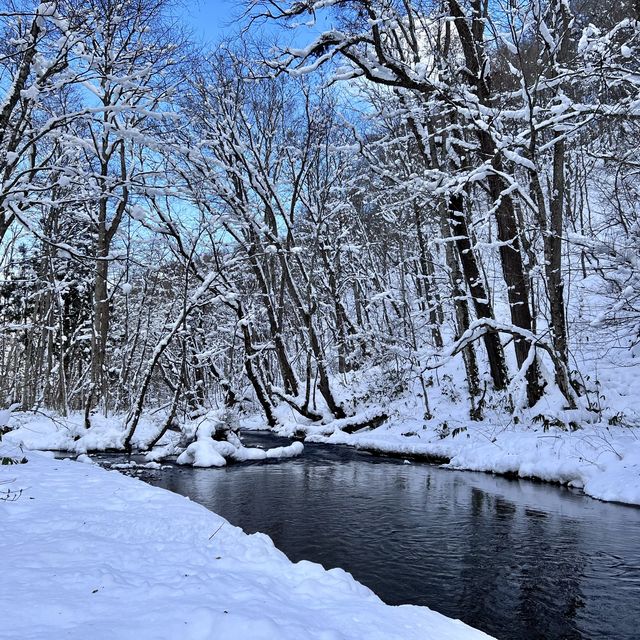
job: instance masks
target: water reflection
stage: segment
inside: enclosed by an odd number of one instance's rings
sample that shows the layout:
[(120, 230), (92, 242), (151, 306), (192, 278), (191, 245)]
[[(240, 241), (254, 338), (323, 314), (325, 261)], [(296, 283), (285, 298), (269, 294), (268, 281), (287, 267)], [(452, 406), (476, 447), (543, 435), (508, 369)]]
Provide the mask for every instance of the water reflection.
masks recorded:
[(634, 639), (639, 637), (640, 609), (640, 547), (637, 538), (640, 527), (640, 509), (600, 503), (561, 488), (479, 474), (449, 471), (426, 465), (412, 465), (361, 455), (351, 450), (308, 445), (302, 458), (265, 464), (239, 465), (224, 469), (200, 470), (178, 468), (146, 473), (144, 479), (200, 502), (249, 532), (264, 531), (294, 561), (305, 559), (345, 568), (387, 602), (423, 604), (482, 629), (501, 639)]

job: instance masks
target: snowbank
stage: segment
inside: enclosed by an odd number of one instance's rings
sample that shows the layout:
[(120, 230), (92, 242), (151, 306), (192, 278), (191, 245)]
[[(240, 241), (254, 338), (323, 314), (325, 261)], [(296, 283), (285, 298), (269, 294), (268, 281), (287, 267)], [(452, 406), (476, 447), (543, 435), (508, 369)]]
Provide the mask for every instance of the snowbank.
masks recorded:
[(256, 448), (238, 446), (226, 441), (217, 441), (210, 438), (205, 440), (199, 440), (189, 445), (181, 455), (177, 458), (176, 463), (183, 465), (191, 465), (197, 467), (221, 467), (226, 465), (227, 458), (237, 461), (276, 459), (299, 456), (303, 451), (304, 447), (301, 442), (295, 442), (288, 446), (278, 447), (265, 450)]
[(551, 427), (547, 429), (531, 425), (502, 425), (468, 422), (455, 433), (415, 422), (404, 421), (389, 424), (367, 432), (350, 435), (338, 430), (329, 435), (315, 434), (308, 436), (308, 441), (344, 444), (370, 451), (403, 456), (450, 461), (446, 466), (456, 469), (489, 472), (560, 483), (580, 488), (589, 496), (603, 500), (640, 505), (640, 434), (636, 428), (588, 425), (574, 432)]
[[(80, 454), (79, 460), (90, 461), (89, 457), (82, 458), (88, 451), (123, 450), (125, 416), (115, 416), (108, 418), (98, 415), (92, 416), (92, 426), (89, 430), (84, 427), (84, 417), (79, 411), (66, 417), (42, 412), (37, 414), (4, 411), (5, 422), (13, 429), (3, 437), (5, 442), (31, 450), (63, 451)], [(245, 447), (235, 432), (230, 431), (225, 434), (228, 439), (216, 440), (216, 430), (221, 423), (216, 413), (212, 412), (192, 425), (190, 436), (195, 440), (185, 447), (181, 442), (181, 434), (174, 432), (166, 433), (159, 446), (147, 454), (146, 458), (150, 464), (176, 454), (178, 464), (200, 467), (223, 467), (229, 459), (239, 462), (293, 457), (301, 455), (305, 446), (300, 442), (295, 442), (288, 446), (265, 449)], [(160, 426), (145, 416), (141, 420), (133, 442), (134, 448), (144, 448), (157, 432)], [(0, 411), (0, 421), (4, 416)]]
[(99, 467), (30, 453), (28, 464), (0, 468), (2, 487), (22, 492), (17, 500), (0, 502), (2, 577), (0, 581), (0, 600), (3, 604), (0, 637), (30, 639), (70, 638), (99, 640), (224, 639), (235, 640), (304, 639), (465, 640), (488, 638), (485, 634), (422, 607), (386, 605), (343, 570), (325, 570), (318, 564), (303, 562), (292, 564), (263, 534), (247, 535), (218, 516), (187, 499)]
[[(73, 413), (65, 418), (53, 413), (41, 412), (37, 413), (25, 412), (13, 412), (8, 423), (12, 430), (4, 436), (4, 442), (18, 445), (31, 450), (43, 450), (64, 451), (81, 454), (91, 451), (122, 448), (125, 433), (123, 427), (125, 416), (107, 418), (99, 415), (92, 416), (92, 428), (87, 430), (84, 426), (84, 415), (80, 412)], [(138, 434), (134, 441), (134, 445), (140, 444), (140, 438), (151, 437), (156, 430), (152, 422), (143, 416)]]

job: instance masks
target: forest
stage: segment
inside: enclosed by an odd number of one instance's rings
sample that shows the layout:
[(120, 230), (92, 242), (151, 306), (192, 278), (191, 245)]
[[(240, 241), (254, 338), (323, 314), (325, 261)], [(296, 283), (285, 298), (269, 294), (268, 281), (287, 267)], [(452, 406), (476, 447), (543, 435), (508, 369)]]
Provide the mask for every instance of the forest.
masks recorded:
[[(490, 417), (573, 430), (585, 422), (633, 426), (637, 418), (609, 398), (597, 371), (605, 358), (633, 384), (640, 347), (640, 3), (590, 0), (314, 0), (290, 2), (252, 0), (239, 7), (238, 33), (203, 47), (185, 31), (170, 0), (60, 0), (56, 2), (4, 1), (1, 13), (0, 104), (0, 395), (6, 410), (82, 414), (82, 427), (90, 432), (97, 416), (118, 416), (123, 431), (116, 447), (150, 449), (169, 431), (181, 432), (183, 449), (194, 436), (193, 423), (208, 415), (227, 428), (252, 414), (271, 428), (293, 421), (303, 428), (326, 424), (348, 433), (377, 427), (400, 416), (393, 402), (402, 401), (414, 416), (448, 434), (447, 413), (453, 406), (469, 425)], [(135, 435), (142, 416), (154, 415), (156, 430), (142, 440)]]
[(637, 640), (640, 609), (640, 0), (0, 0), (0, 640), (534, 640)]

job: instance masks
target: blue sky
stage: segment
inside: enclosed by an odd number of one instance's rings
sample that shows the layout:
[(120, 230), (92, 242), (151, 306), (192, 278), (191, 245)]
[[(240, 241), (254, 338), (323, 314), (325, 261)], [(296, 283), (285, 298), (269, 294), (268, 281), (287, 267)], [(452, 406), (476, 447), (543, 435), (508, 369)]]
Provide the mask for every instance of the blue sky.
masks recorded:
[[(195, 36), (205, 42), (214, 42), (224, 35), (232, 35), (237, 32), (239, 25), (239, 19), (242, 15), (244, 2), (240, 0), (183, 0), (181, 14), (185, 22), (193, 31)], [(297, 44), (307, 43), (311, 37), (319, 33), (321, 29), (317, 28), (311, 30), (301, 29), (294, 38)], [(266, 29), (273, 32), (277, 30), (276, 26)], [(293, 37), (291, 33), (285, 40), (289, 41)]]
[(185, 22), (193, 29), (196, 36), (206, 41), (214, 41), (225, 32), (232, 31), (236, 28), (237, 18), (242, 12), (242, 3), (235, 0), (185, 0), (182, 12)]

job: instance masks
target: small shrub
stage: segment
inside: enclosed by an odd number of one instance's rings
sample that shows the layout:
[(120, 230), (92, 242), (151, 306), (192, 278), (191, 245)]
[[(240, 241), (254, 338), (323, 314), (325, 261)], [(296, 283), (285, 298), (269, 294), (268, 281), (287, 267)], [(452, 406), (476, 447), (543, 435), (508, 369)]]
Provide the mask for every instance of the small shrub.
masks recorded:
[(444, 421), (436, 428), (436, 432), (439, 438), (442, 439), (446, 438), (450, 435), (450, 431), (448, 423)]
[(564, 431), (568, 431), (568, 425), (564, 421), (559, 418), (555, 417), (547, 416), (543, 414), (538, 414), (532, 418), (532, 422), (538, 424), (542, 424), (544, 432), (547, 432), (551, 427), (555, 427), (560, 429)]

